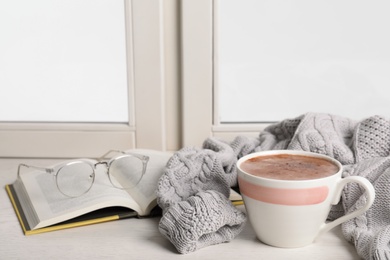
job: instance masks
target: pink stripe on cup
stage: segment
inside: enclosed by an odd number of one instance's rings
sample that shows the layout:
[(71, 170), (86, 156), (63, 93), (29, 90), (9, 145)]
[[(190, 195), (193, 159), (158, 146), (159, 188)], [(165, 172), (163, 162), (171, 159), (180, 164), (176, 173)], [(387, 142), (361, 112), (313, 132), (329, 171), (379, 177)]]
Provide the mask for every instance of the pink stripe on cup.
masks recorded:
[(297, 189), (275, 188), (267, 187), (251, 183), (239, 177), (238, 179), (241, 193), (250, 198), (260, 201), (272, 204), (287, 205), (292, 206), (307, 205), (311, 205), (318, 204), (324, 201), (327, 197), (329, 192), (327, 186), (322, 186), (309, 188)]

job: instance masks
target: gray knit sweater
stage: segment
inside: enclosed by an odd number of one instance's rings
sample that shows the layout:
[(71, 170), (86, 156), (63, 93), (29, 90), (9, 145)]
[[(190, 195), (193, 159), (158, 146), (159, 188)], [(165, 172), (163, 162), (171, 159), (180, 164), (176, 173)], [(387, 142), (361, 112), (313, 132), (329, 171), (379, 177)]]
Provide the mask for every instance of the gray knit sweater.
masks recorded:
[[(168, 163), (157, 187), (158, 204), (164, 210), (159, 225), (160, 232), (168, 238), (180, 253), (189, 253), (206, 246), (230, 241), (240, 233), (245, 224), (246, 218), (245, 214), (232, 205), (228, 199), (230, 188), (237, 185), (236, 160), (249, 153), (266, 150), (285, 149), (302, 150), (325, 154), (339, 160), (344, 166), (343, 176), (359, 175), (371, 180), (376, 192), (376, 198), (372, 207), (364, 214), (342, 224), (342, 230), (346, 239), (354, 244), (359, 255), (365, 259), (390, 259), (390, 122), (378, 115), (358, 122), (334, 115), (309, 113), (296, 118), (284, 120), (268, 127), (256, 139), (239, 136), (229, 143), (213, 138), (206, 139), (202, 148), (187, 147), (175, 153)], [(329, 220), (334, 219), (364, 204), (365, 197), (357, 184), (348, 184), (342, 194), (342, 201), (331, 209)]]

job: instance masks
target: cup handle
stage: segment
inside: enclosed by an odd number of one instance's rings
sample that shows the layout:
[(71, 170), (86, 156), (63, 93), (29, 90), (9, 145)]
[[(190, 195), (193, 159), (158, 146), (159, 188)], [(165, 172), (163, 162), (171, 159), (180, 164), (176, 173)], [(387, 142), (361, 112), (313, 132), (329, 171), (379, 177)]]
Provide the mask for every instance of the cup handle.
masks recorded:
[(317, 237), (328, 231), (333, 228), (342, 223), (348, 220), (358, 216), (366, 211), (370, 208), (374, 201), (375, 197), (375, 190), (372, 184), (365, 178), (358, 176), (347, 176), (349, 177), (342, 178), (337, 185), (336, 190), (333, 201), (332, 200), (332, 205), (337, 205), (341, 198), (341, 193), (345, 185), (353, 182), (357, 183), (366, 190), (365, 194), (367, 199), (366, 204), (362, 207), (339, 218), (333, 221), (328, 223), (324, 223), (321, 227), (317, 236)]

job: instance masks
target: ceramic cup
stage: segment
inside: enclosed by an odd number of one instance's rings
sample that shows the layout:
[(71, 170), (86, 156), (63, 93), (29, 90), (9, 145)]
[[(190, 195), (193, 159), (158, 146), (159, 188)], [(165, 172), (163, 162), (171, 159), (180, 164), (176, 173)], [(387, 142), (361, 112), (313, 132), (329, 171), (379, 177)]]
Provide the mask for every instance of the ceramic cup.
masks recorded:
[[(375, 191), (372, 185), (367, 179), (357, 176), (341, 177), (342, 171), (342, 167), (341, 163), (334, 159), (324, 155), (309, 152), (289, 150), (275, 150), (249, 154), (239, 159), (237, 163), (239, 188), (243, 197), (249, 220), (255, 231), (257, 238), (264, 243), (273, 246), (287, 248), (300, 247), (308, 245), (315, 241), (317, 237), (338, 225), (365, 212), (372, 205), (375, 195)], [(271, 156), (269, 155), (299, 155), (323, 159), (333, 164), (337, 167), (334, 174), (324, 177), (313, 179), (286, 180), (255, 176), (254, 174), (243, 170), (242, 165), (245, 161), (257, 157)], [(342, 191), (345, 185), (352, 182), (357, 183), (365, 189), (367, 200), (364, 206), (333, 221), (327, 223), (326, 220), (332, 205), (336, 205), (340, 200)]]

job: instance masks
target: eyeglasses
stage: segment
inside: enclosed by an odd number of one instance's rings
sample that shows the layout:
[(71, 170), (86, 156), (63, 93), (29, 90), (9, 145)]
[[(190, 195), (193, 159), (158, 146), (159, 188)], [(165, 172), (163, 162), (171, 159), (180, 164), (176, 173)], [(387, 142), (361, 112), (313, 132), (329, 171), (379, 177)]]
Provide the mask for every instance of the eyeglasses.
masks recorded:
[[(88, 192), (91, 188), (95, 180), (95, 173), (97, 165), (103, 165), (107, 168), (106, 172), (113, 187), (121, 189), (131, 189), (138, 185), (146, 171), (148, 160), (149, 162), (149, 157), (147, 156), (115, 150), (111, 150), (102, 156), (96, 161), (79, 159), (74, 161), (71, 161), (53, 168), (47, 168), (28, 165), (24, 164), (20, 164), (18, 168), (18, 179), (20, 176), (21, 168), (24, 167), (43, 171), (54, 176), (57, 188), (63, 195), (70, 197), (78, 197)], [(121, 155), (114, 157), (108, 161), (103, 160), (112, 152), (120, 153)]]

